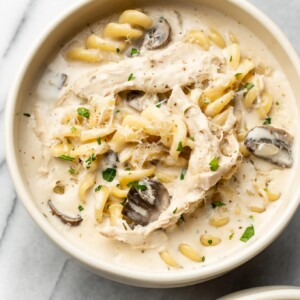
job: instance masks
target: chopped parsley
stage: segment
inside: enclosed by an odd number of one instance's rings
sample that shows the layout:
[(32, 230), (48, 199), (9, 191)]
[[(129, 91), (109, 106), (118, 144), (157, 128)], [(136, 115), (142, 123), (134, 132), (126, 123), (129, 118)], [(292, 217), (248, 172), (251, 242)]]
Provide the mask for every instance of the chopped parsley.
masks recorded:
[(177, 207), (176, 207), (173, 212), (174, 215), (177, 211)]
[(211, 245), (213, 241), (212, 240), (208, 240), (208, 244)]
[(132, 74), (134, 73), (131, 73), (128, 78), (128, 81), (132, 81), (133, 80), (137, 78)]
[(72, 174), (77, 174), (76, 170), (72, 167), (71, 166), (68, 170), (69, 173)]
[(186, 170), (182, 170), (180, 176), (180, 180), (184, 180), (186, 172)]
[(72, 126), (71, 129), (72, 134), (73, 133), (77, 131), (76, 127)]
[(242, 236), (241, 235), (240, 241), (245, 242), (246, 242), (253, 237), (255, 233), (253, 225), (250, 225), (252, 226), (247, 227), (245, 231)]
[(160, 103), (156, 104), (156, 107), (159, 108), (161, 107), (161, 103), (159, 102)]
[(182, 214), (179, 219), (180, 220), (184, 222), (185, 222), (185, 220)]
[(133, 187), (137, 190), (143, 191), (147, 190), (147, 186), (142, 184), (143, 185), (139, 184), (139, 182), (138, 181), (134, 181), (127, 184), (128, 187)]
[(266, 192), (268, 192), (268, 188), (266, 186), (263, 190)]
[(112, 168), (109, 168), (105, 169), (103, 172), (102, 170), (102, 175), (103, 179), (109, 182), (112, 182), (113, 181), (115, 177), (117, 172), (116, 169)]
[(254, 87), (254, 84), (252, 83), (246, 83), (245, 88), (245, 89), (249, 90), (248, 91)]
[(181, 140), (178, 144), (178, 146), (176, 150), (176, 151), (181, 152), (183, 151), (183, 147), (182, 142)]
[(229, 236), (229, 240), (232, 240), (234, 236), (234, 233), (233, 233)]
[(77, 109), (77, 111), (78, 115), (79, 115), (85, 118), (89, 119), (90, 117), (90, 113), (88, 109), (80, 107), (80, 108)]
[(264, 120), (263, 125), (267, 125), (271, 124), (272, 119), (269, 117), (268, 117)]
[(95, 192), (97, 192), (101, 190), (102, 186), (103, 185), (99, 185), (95, 188)]
[(100, 136), (97, 140), (98, 145), (101, 145), (101, 139)]
[(23, 113), (23, 116), (28, 117), (30, 117), (32, 115), (28, 113)]
[(125, 171), (131, 171), (131, 169), (132, 168), (129, 167), (125, 168)]
[(131, 51), (131, 56), (136, 56), (140, 54), (139, 50), (135, 48), (132, 48)]
[(84, 210), (84, 207), (80, 205), (79, 204), (78, 209), (80, 212)]
[(120, 53), (120, 48), (116, 48), (116, 52), (119, 53)]
[(216, 201), (212, 202), (211, 206), (212, 204), (212, 208), (214, 208), (223, 206), (227, 205), (223, 202), (221, 201)]
[(65, 155), (61, 155), (57, 157), (60, 158), (64, 160), (70, 161), (74, 161), (75, 158), (73, 158), (69, 156)]
[(126, 202), (126, 198), (124, 201), (120, 203), (123, 207), (124, 206)]
[(219, 161), (217, 157), (215, 157), (210, 161), (209, 166), (210, 164), (210, 170), (212, 171), (216, 171), (219, 167)]
[(210, 104), (210, 100), (205, 98), (203, 101), (203, 103), (207, 105)]
[(115, 112), (117, 115), (120, 111), (121, 110), (116, 110)]
[(192, 139), (190, 140), (195, 141), (195, 138), (193, 137), (189, 137), (189, 139)]
[(233, 58), (231, 54), (230, 59), (229, 61), (232, 62)]
[(205, 262), (205, 256), (202, 257), (202, 262)]
[(86, 165), (89, 170), (90, 167), (92, 162), (96, 160), (97, 159), (95, 155), (96, 154), (92, 154), (87, 160), (85, 160)]
[(249, 219), (254, 220), (254, 216), (252, 214), (251, 216), (250, 214)]
[(276, 101), (276, 105), (279, 106), (280, 105), (279, 101)]
[(235, 76), (237, 78), (244, 73), (236, 73)]

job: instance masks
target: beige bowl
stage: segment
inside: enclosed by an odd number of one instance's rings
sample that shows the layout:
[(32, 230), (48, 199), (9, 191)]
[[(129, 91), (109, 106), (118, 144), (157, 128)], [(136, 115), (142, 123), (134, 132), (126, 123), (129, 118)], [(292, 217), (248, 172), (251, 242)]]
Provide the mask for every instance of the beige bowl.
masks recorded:
[(237, 292), (220, 298), (217, 300), (254, 300), (252, 299), (259, 300), (299, 300), (300, 298), (300, 288), (298, 287), (284, 286), (265, 286), (267, 287), (263, 287), (253, 288)]
[[(289, 193), (280, 202), (280, 207), (270, 222), (265, 225), (268, 230), (253, 243), (242, 250), (215, 263), (211, 263), (203, 268), (166, 273), (134, 271), (113, 264), (107, 261), (102, 261), (83, 251), (67, 240), (54, 229), (43, 216), (36, 206), (24, 175), (19, 156), (19, 115), (24, 97), (35, 80), (40, 69), (43, 64), (61, 44), (81, 29), (85, 25), (114, 12), (116, 8), (120, 11), (129, 7), (137, 7), (148, 0), (93, 0), (91, 1), (84, 1), (74, 6), (60, 16), (46, 31), (32, 50), (20, 71), (9, 96), (6, 109), (6, 152), (8, 165), (19, 197), (34, 220), (50, 238), (66, 252), (100, 275), (127, 284), (149, 287), (170, 287), (183, 286), (201, 282), (216, 277), (229, 271), (247, 261), (267, 247), (283, 230), (297, 209), (299, 202), (299, 186), (295, 180), (289, 182)], [(272, 47), (272, 52), (281, 65), (289, 80), (295, 95), (300, 95), (300, 71), (299, 60), (297, 55), (288, 41), (279, 29), (264, 15), (246, 1), (234, 0), (193, 0), (194, 4), (202, 4), (224, 13), (239, 21), (256, 33), (258, 37)], [(300, 171), (299, 160), (299, 147), (294, 152), (295, 158), (294, 169)], [(299, 112), (299, 103), (296, 104)]]

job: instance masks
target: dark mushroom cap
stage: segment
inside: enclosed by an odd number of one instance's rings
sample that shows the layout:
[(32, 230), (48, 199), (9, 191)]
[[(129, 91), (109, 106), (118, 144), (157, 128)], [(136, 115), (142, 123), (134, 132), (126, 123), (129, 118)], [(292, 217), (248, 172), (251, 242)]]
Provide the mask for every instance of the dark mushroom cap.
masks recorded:
[(144, 226), (152, 222), (157, 220), (162, 212), (164, 210), (169, 206), (170, 200), (169, 194), (166, 188), (159, 181), (151, 179), (145, 178), (137, 182), (131, 183), (131, 187), (128, 193), (126, 202), (121, 213), (136, 224)]
[(160, 17), (155, 23), (153, 27), (149, 29), (146, 33), (144, 41), (144, 45), (148, 50), (152, 50), (160, 48), (166, 46), (170, 40), (171, 34), (171, 28), (168, 22), (164, 17)]

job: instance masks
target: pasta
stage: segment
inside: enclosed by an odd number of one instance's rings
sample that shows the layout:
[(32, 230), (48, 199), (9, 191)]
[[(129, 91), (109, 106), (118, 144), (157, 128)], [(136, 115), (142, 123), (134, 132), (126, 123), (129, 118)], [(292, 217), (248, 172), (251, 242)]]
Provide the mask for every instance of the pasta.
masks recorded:
[(79, 186), (78, 195), (79, 193), (79, 199), (83, 202), (85, 202), (86, 194), (89, 189), (95, 184), (95, 181), (96, 177), (94, 173), (87, 173), (83, 180), (81, 182)]
[(133, 26), (140, 26), (144, 28), (144, 29), (148, 29), (152, 26), (153, 22), (153, 21), (150, 17), (143, 13), (137, 10), (126, 10), (120, 15), (119, 19), (119, 23), (127, 23)]
[(200, 237), (200, 241), (202, 245), (207, 247), (210, 246), (215, 246), (221, 243), (221, 239), (220, 238), (209, 235), (203, 235)]
[(181, 253), (183, 255), (189, 259), (196, 262), (203, 262), (203, 256), (202, 256), (191, 247), (190, 245), (186, 244), (180, 244), (179, 246), (179, 250)]
[[(108, 199), (110, 191), (109, 191), (108, 187), (102, 186), (101, 186), (100, 190), (94, 193), (95, 201), (95, 218), (98, 223), (101, 223), (102, 221), (103, 216), (103, 212), (106, 202)], [(114, 223), (117, 217), (117, 213), (115, 210), (114, 215), (112, 218), (112, 219)]]
[(165, 250), (159, 253), (162, 260), (169, 266), (175, 268), (179, 268), (181, 267), (173, 257), (168, 251)]

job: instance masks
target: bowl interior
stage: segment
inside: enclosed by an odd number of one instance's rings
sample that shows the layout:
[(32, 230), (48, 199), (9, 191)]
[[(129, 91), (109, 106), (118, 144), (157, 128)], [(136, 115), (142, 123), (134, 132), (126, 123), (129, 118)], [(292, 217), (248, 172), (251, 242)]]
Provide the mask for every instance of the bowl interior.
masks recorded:
[[(32, 199), (31, 192), (25, 178), (18, 153), (19, 145), (19, 119), (18, 115), (21, 111), (23, 101), (45, 64), (62, 44), (88, 24), (116, 12), (133, 7), (135, 8), (154, 1), (142, 0), (107, 0), (95, 1), (91, 0), (76, 5), (55, 22), (39, 41), (29, 56), (18, 77), (8, 100), (6, 130), (7, 158), (10, 170), (19, 196), (32, 216), (39, 225), (48, 235), (52, 239), (67, 252), (103, 276), (129, 284), (156, 287), (160, 286), (167, 287), (185, 285), (203, 281), (215, 277), (224, 273), (246, 261), (264, 249), (283, 229), (297, 208), (299, 200), (299, 188), (295, 179), (289, 183), (289, 191), (285, 199), (281, 201), (280, 206), (273, 218), (274, 222), (265, 225), (268, 234), (258, 239), (243, 251), (222, 261), (197, 270), (183, 271), (178, 273), (162, 274), (145, 273), (136, 271), (128, 271), (107, 262), (97, 260), (72, 245), (56, 232), (38, 210)], [(205, 5), (229, 15), (250, 29), (269, 47), (289, 79), (294, 95), (300, 94), (299, 60), (289, 43), (280, 31), (261, 13), (245, 1), (231, 0), (194, 0), (188, 2)], [(295, 173), (300, 170), (299, 161), (299, 151), (297, 146), (295, 152)], [(298, 113), (300, 103), (296, 102)], [(170, 5), (175, 2), (170, 0)]]

